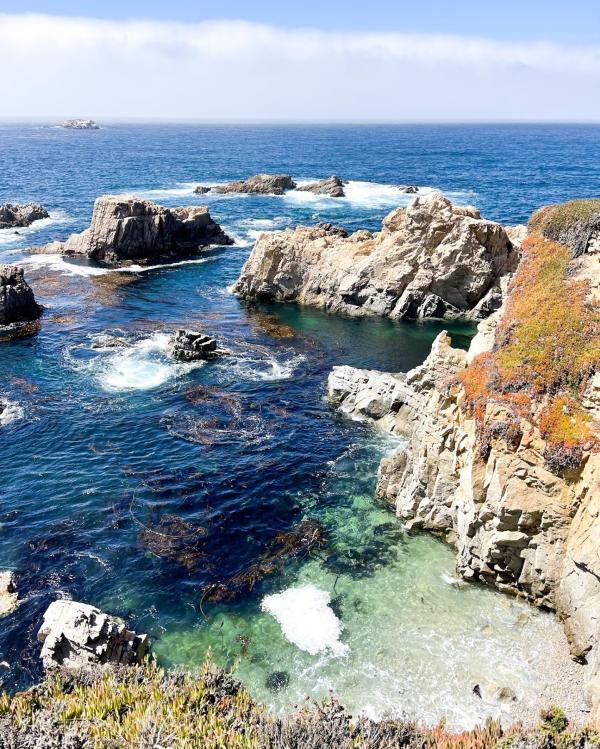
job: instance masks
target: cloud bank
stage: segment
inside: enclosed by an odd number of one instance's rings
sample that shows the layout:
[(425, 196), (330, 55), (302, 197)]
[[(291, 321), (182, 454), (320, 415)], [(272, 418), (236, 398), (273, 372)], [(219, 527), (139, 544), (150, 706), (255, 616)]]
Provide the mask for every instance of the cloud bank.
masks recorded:
[(0, 16), (0, 68), (4, 73), (5, 87), (0, 115), (6, 118), (85, 116), (122, 119), (263, 120), (303, 121), (310, 120), (600, 120), (600, 99), (594, 94), (600, 87), (600, 46), (549, 43), (509, 43), (480, 38), (426, 34), (333, 32), (310, 29), (286, 29), (240, 21), (214, 21), (191, 24), (144, 21), (118, 22), (28, 14)]

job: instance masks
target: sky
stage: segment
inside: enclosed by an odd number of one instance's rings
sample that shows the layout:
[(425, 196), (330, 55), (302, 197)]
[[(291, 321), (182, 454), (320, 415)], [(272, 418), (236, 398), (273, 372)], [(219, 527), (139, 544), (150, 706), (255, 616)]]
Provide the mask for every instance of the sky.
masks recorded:
[(74, 116), (108, 119), (222, 121), (600, 121), (600, 1), (506, 0), (502, 2), (373, 0), (367, 3), (354, 0), (304, 0), (300, 2), (261, 0), (125, 0), (79, 1), (0, 0), (0, 68), (13, 85), (0, 104), (0, 117), (7, 119), (52, 119)]

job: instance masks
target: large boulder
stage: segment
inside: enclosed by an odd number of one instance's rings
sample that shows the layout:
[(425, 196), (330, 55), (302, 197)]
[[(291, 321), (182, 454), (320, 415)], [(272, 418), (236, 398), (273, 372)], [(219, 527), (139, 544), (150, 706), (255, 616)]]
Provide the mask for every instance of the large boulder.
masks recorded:
[(43, 643), (41, 653), (42, 662), (45, 669), (60, 667), (73, 670), (100, 665), (128, 665), (140, 662), (147, 652), (148, 636), (127, 630), (125, 623), (120, 619), (113, 617), (90, 605), (68, 600), (57, 600), (52, 603), (45, 612), (43, 622), (38, 634), (38, 640)]
[(343, 181), (335, 175), (330, 176), (332, 177), (295, 188), (299, 191), (309, 192), (320, 195), (325, 195), (331, 197), (345, 197), (345, 193), (343, 187)]
[(5, 203), (0, 206), (0, 229), (25, 227), (30, 226), (34, 221), (50, 217), (49, 213), (42, 205), (35, 203), (21, 204)]
[[(11, 613), (18, 607), (18, 595), (15, 584), (14, 572), (10, 571), (0, 571), (0, 617)], [(0, 412), (2, 409), (2, 404), (0, 404)]]
[(218, 185), (212, 188), (214, 192), (227, 194), (228, 193), (244, 193), (267, 194), (281, 195), (287, 190), (293, 189), (297, 186), (289, 175), (280, 175), (259, 174), (242, 181), (235, 181), (225, 185)]
[(257, 242), (234, 288), (239, 296), (253, 300), (293, 301), (355, 315), (374, 313), (394, 318), (451, 317), (483, 318), (500, 303), (502, 280), (515, 269), (519, 256), (502, 226), (482, 218), (476, 208), (455, 206), (439, 193), (416, 197), (408, 207), (395, 210), (384, 219), (382, 229), (377, 235), (360, 230), (347, 238), (322, 226), (304, 227), (262, 235)]
[(41, 313), (41, 307), (37, 304), (32, 290), (25, 280), (22, 268), (12, 265), (0, 265), (0, 326), (5, 326), (30, 322), (39, 318)]
[(52, 250), (74, 255), (85, 255), (90, 259), (108, 264), (116, 264), (128, 261), (157, 262), (197, 254), (201, 247), (209, 245), (229, 245), (234, 243), (212, 219), (206, 206), (191, 206), (170, 209), (136, 197), (104, 196), (96, 199), (90, 227), (81, 233), (73, 235), (64, 243), (50, 246)]

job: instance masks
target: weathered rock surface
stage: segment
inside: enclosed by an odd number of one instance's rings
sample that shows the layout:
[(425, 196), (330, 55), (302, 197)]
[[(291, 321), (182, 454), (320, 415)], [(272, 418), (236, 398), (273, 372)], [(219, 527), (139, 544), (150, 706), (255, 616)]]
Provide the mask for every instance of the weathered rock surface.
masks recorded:
[(345, 193), (343, 187), (343, 182), (339, 177), (332, 175), (331, 177), (315, 182), (295, 188), (299, 191), (310, 192), (315, 194), (324, 195), (331, 197), (345, 197)]
[[(591, 664), (592, 672), (600, 673), (600, 554), (600, 454), (590, 453), (579, 470), (559, 477), (548, 470), (544, 461), (545, 442), (536, 426), (522, 418), (517, 429), (507, 429), (511, 415), (500, 404), (488, 403), (485, 416), (485, 450), (474, 420), (464, 408), (464, 393), (453, 377), (478, 354), (492, 349), (500, 311), (481, 324), (468, 352), (452, 349), (447, 333), (439, 334), (425, 363), (405, 374), (392, 374), (337, 366), (329, 376), (329, 398), (351, 417), (373, 421), (379, 428), (403, 438), (404, 444), (380, 464), (376, 494), (391, 503), (408, 528), (424, 529), (443, 537), (457, 549), (457, 570), (464, 578), (480, 580), (506, 592), (521, 595), (535, 604), (557, 610), (564, 624), (573, 655)], [(592, 684), (591, 696), (600, 715), (600, 675)], [(600, 375), (589, 388), (589, 403), (593, 405), (595, 388), (600, 392)], [(600, 401), (592, 406), (600, 414)]]
[(198, 253), (202, 247), (213, 244), (229, 245), (234, 243), (212, 219), (206, 206), (190, 206), (170, 209), (136, 197), (104, 196), (96, 200), (90, 227), (81, 233), (73, 235), (64, 243), (54, 243), (48, 247), (50, 251), (76, 255), (85, 255), (90, 259), (108, 264), (116, 264), (131, 261), (147, 262), (151, 261), (160, 262), (179, 257), (185, 257)]
[(0, 206), (0, 229), (25, 227), (29, 226), (35, 221), (49, 217), (49, 213), (42, 205), (35, 203), (21, 204), (5, 203)]
[[(0, 617), (12, 613), (18, 606), (18, 595), (15, 584), (14, 572), (8, 571), (0, 571)], [(0, 403), (0, 412), (3, 406)]]
[(43, 643), (41, 653), (42, 662), (45, 669), (60, 667), (72, 670), (107, 664), (112, 666), (127, 665), (140, 662), (146, 653), (148, 636), (129, 631), (121, 620), (111, 616), (90, 605), (68, 600), (57, 600), (50, 605), (44, 615), (44, 619), (38, 634), (38, 640)]
[(216, 185), (211, 189), (217, 193), (248, 193), (282, 195), (287, 190), (295, 189), (296, 184), (289, 175), (279, 175), (259, 174), (242, 181), (235, 181), (225, 185)]
[(42, 310), (35, 300), (33, 292), (25, 280), (22, 268), (12, 265), (0, 265), (0, 326), (5, 326), (30, 322), (39, 319)]
[(362, 230), (347, 237), (341, 236), (320, 226), (309, 228), (301, 226), (296, 229), (261, 235), (234, 288), (235, 293), (247, 299), (292, 301), (355, 315), (376, 314), (397, 318), (444, 317), (469, 317), (480, 320), (500, 305), (502, 283), (518, 264), (518, 254), (500, 224), (482, 219), (476, 209), (458, 207), (438, 193), (423, 197), (416, 197), (408, 207), (395, 210), (384, 219), (381, 232), (374, 235)]
[(169, 345), (169, 351), (173, 357), (181, 361), (189, 362), (193, 361), (213, 359), (223, 353), (217, 349), (217, 340), (203, 333), (184, 329), (179, 329), (173, 337)]
[(68, 119), (63, 122), (61, 126), (63, 128), (69, 129), (86, 130), (98, 130), (101, 128), (93, 120), (89, 119)]

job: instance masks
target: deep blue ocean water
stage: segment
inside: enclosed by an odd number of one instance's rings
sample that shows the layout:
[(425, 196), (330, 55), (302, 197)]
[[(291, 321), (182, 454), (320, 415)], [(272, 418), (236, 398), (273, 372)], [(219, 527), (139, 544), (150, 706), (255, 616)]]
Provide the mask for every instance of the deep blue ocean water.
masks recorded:
[[(325, 220), (350, 228), (376, 229), (387, 212), (408, 200), (394, 189), (399, 183), (439, 189), (458, 202), (476, 204), (485, 216), (512, 224), (525, 221), (533, 209), (545, 203), (600, 194), (600, 128), (587, 126), (374, 126), (369, 127), (116, 125), (84, 133), (31, 125), (0, 125), (0, 202), (38, 201), (48, 207), (53, 217), (19, 233), (0, 231), (0, 261), (21, 262), (45, 310), (41, 332), (36, 337), (0, 345), (0, 395), (11, 403), (10, 416), (0, 428), (0, 568), (16, 569), (22, 606), (0, 624), (0, 677), (7, 688), (25, 687), (40, 676), (36, 635), (44, 609), (58, 595), (86, 601), (124, 617), (135, 629), (149, 632), (164, 664), (191, 665), (201, 662), (209, 646), (218, 660), (231, 667), (244, 657), (243, 629), (257, 618), (262, 598), (299, 580), (315, 560), (293, 559), (233, 604), (200, 606), (204, 586), (225, 581), (256, 562), (276, 536), (306, 518), (320, 519), (330, 539), (316, 580), (342, 579), (355, 608), (347, 620), (368, 631), (368, 612), (356, 623), (356, 592), (381, 573), (384, 599), (395, 597), (383, 569), (393, 562), (400, 576), (415, 558), (430, 560), (432, 581), (451, 571), (452, 554), (432, 539), (411, 541), (391, 515), (372, 500), (377, 463), (390, 443), (332, 412), (324, 399), (327, 374), (336, 363), (403, 372), (424, 360), (434, 336), (449, 325), (396, 323), (378, 319), (352, 319), (294, 306), (249, 307), (228, 292), (260, 231)], [(147, 270), (133, 277), (65, 266), (58, 259), (27, 255), (26, 247), (65, 237), (88, 226), (94, 199), (103, 193), (133, 193), (170, 205), (207, 202), (213, 216), (236, 240), (235, 246), (209, 252), (200, 262)], [(334, 173), (350, 181), (347, 201), (291, 193), (284, 197), (193, 196), (193, 185), (245, 177), (260, 171), (289, 173), (297, 179), (321, 178)], [(232, 357), (196, 368), (174, 364), (165, 353), (166, 337), (178, 326), (203, 327), (232, 351)], [(264, 645), (281, 634), (265, 625), (259, 650), (248, 660), (247, 679), (265, 699), (264, 683), (283, 651)], [(486, 593), (462, 593), (444, 582), (434, 607), (482, 612), (491, 605)], [(470, 327), (450, 325), (456, 345), (467, 346)], [(350, 695), (360, 707), (358, 675)], [(128, 347), (111, 347), (116, 337)], [(315, 677), (315, 694), (325, 685)], [(312, 688), (304, 672), (302, 689)], [(336, 609), (344, 622), (343, 600)]]

